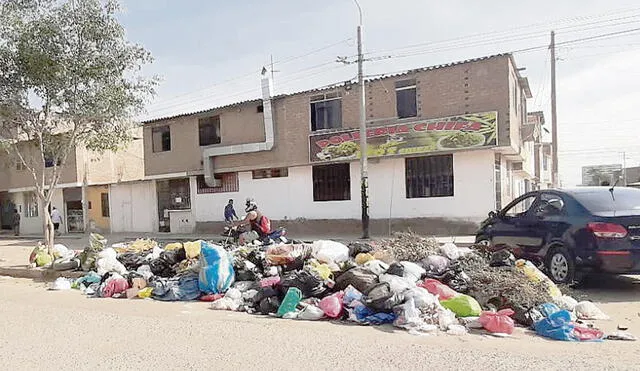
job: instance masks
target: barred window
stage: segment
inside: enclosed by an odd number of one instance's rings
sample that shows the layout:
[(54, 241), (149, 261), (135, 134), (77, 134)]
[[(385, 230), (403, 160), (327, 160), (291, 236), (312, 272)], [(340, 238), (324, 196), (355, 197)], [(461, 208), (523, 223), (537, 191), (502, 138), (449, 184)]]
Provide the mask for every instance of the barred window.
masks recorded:
[(273, 168), (269, 169), (252, 170), (252, 175), (253, 179), (277, 178), (280, 177), (288, 177), (288, 168)]
[(454, 196), (453, 156), (454, 155), (442, 155), (440, 156), (431, 156), (410, 158), (406, 158), (406, 198), (447, 197)]
[(312, 171), (313, 181), (313, 193), (314, 201), (342, 201), (351, 199), (350, 174), (350, 165), (348, 164), (337, 164), (314, 166)]
[(218, 193), (239, 192), (239, 185), (238, 172), (230, 173), (215, 174), (213, 178), (220, 180), (220, 187), (209, 187), (206, 183), (203, 175), (201, 175), (196, 178), (197, 182), (197, 194), (207, 194)]
[(410, 80), (405, 80), (396, 82), (396, 106), (398, 118), (402, 118), (417, 117), (417, 95), (416, 82), (415, 78)]

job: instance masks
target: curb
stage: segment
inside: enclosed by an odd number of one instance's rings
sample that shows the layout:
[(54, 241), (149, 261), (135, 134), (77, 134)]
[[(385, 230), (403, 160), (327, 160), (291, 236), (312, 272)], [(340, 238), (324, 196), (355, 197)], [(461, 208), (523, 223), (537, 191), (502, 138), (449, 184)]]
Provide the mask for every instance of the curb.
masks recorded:
[(14, 266), (12, 267), (0, 267), (0, 276), (7, 276), (15, 278), (22, 278), (31, 279), (35, 281), (42, 281), (46, 282), (53, 281), (59, 277), (72, 278), (80, 278), (84, 276), (86, 272), (76, 271), (55, 271), (50, 269), (32, 268), (25, 266)]

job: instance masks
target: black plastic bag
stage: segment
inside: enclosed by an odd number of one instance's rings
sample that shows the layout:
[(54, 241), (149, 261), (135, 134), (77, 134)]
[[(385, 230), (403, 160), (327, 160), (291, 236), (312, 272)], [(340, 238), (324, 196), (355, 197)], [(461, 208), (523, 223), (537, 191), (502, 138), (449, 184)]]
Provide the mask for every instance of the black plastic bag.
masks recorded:
[(369, 253), (373, 251), (373, 247), (370, 245), (366, 243), (362, 242), (353, 242), (348, 245), (349, 250), (349, 254), (351, 257), (355, 257), (360, 253)]
[(404, 302), (404, 295), (400, 294), (395, 294), (392, 292), (388, 283), (384, 282), (385, 283), (380, 283), (370, 288), (362, 297), (362, 303), (369, 308), (381, 312), (385, 312), (392, 313), (394, 307)]
[(511, 307), (515, 313), (513, 318), (518, 324), (523, 325), (529, 327), (533, 327), (534, 324), (544, 318), (543, 314), (537, 309), (535, 307), (531, 308), (527, 308), (523, 306), (519, 305), (511, 305)]
[(385, 274), (389, 274), (397, 276), (403, 277), (404, 273), (404, 266), (397, 262), (395, 262), (391, 264)]
[(280, 299), (276, 296), (272, 296), (272, 297), (265, 298), (260, 301), (259, 306), (259, 310), (261, 314), (266, 315), (274, 313), (276, 313), (281, 303)]
[(501, 267), (505, 266), (507, 267), (511, 267), (515, 266), (515, 259), (514, 255), (510, 251), (506, 250), (501, 250), (492, 254), (489, 265), (491, 267)]
[(348, 270), (337, 277), (335, 281), (334, 289), (337, 291), (344, 290), (350, 285), (352, 286), (361, 292), (366, 292), (372, 287), (379, 283), (378, 276), (364, 267), (356, 267)]
[(285, 295), (289, 288), (294, 287), (299, 288), (303, 295), (303, 298), (316, 297), (321, 297), (326, 293), (327, 289), (321, 280), (310, 273), (306, 271), (301, 270), (299, 271), (294, 271), (286, 272), (282, 277), (279, 285), (281, 294), (281, 297)]

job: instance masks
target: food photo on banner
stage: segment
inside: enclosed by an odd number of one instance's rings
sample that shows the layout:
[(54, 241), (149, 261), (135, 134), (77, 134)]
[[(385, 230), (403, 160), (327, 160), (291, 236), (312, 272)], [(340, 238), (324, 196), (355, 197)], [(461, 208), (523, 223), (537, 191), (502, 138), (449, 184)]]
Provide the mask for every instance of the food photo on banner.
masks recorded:
[[(490, 112), (469, 114), (433, 119), (422, 120), (377, 127), (367, 128), (367, 151), (368, 157), (381, 157), (403, 155), (422, 154), (436, 152), (446, 152), (496, 146), (497, 142), (497, 112)], [(310, 134), (310, 162), (344, 161), (360, 159), (359, 129), (351, 129), (347, 131)]]

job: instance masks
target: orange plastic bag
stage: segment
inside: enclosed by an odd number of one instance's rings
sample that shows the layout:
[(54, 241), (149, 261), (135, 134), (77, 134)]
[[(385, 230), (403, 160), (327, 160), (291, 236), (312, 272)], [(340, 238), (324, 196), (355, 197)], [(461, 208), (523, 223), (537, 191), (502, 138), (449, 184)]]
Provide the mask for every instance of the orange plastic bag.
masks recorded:
[(504, 309), (497, 312), (489, 311), (483, 311), (480, 316), (479, 321), (482, 326), (488, 331), (492, 333), (497, 333), (512, 334), (514, 330), (515, 323), (511, 317), (515, 312), (510, 309)]

